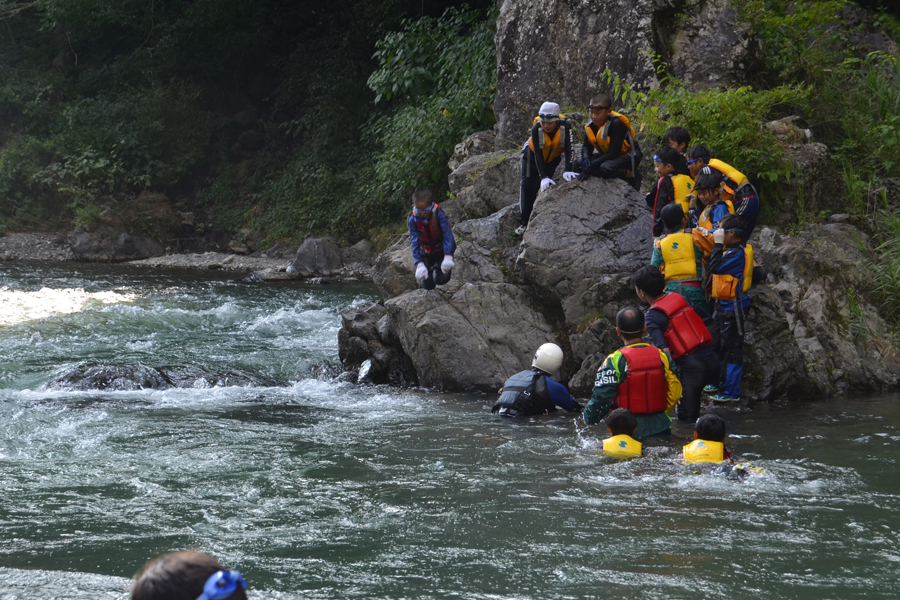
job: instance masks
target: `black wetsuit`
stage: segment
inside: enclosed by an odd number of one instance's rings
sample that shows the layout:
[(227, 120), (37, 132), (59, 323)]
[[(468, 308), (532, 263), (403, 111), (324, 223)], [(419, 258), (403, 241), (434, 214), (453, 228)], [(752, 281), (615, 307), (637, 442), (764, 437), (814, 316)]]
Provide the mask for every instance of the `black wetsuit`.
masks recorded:
[(534, 124), (531, 131), (530, 138), (537, 152), (532, 152), (530, 147), (526, 144), (522, 153), (522, 162), (520, 192), (521, 225), (527, 226), (540, 187), (541, 179), (546, 178), (552, 178), (560, 162), (565, 158), (564, 171), (572, 171), (572, 135), (570, 123), (561, 119), (558, 126), (563, 128), (562, 135), (564, 144), (562, 153), (558, 157), (546, 163), (538, 141), (543, 139), (544, 133), (540, 121)]

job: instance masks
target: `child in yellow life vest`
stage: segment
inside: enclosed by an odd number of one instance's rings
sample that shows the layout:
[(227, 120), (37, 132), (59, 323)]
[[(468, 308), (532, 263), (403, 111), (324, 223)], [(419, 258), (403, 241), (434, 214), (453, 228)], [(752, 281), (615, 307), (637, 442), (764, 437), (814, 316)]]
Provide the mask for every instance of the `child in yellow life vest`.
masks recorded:
[(560, 108), (557, 103), (546, 102), (541, 105), (539, 115), (532, 126), (528, 141), (523, 146), (520, 191), (520, 202), (521, 226), (515, 231), (516, 235), (522, 235), (527, 227), (538, 192), (542, 192), (557, 183), (552, 178), (560, 162), (564, 160), (563, 178), (568, 182), (579, 175), (572, 170), (572, 134), (569, 122), (560, 118)]
[(693, 442), (683, 447), (683, 459), (688, 463), (718, 463), (727, 462), (734, 463), (733, 453), (725, 448), (724, 443), (726, 436), (726, 424), (718, 415), (708, 414), (699, 418), (695, 426)]
[(615, 458), (632, 458), (642, 456), (642, 444), (631, 437), (636, 433), (638, 427), (636, 418), (630, 410), (623, 408), (619, 408), (609, 413), (606, 418), (607, 430), (613, 436), (602, 441), (603, 453)]
[[(690, 217), (692, 227), (698, 227), (708, 232), (714, 231), (718, 226), (720, 220), (726, 215), (735, 212), (731, 202), (722, 198), (723, 178), (722, 174), (718, 171), (709, 167), (704, 167), (698, 174), (694, 187), (695, 193), (690, 200)], [(698, 198), (702, 207), (698, 210), (696, 199)]]
[(593, 97), (588, 107), (591, 122), (585, 126), (585, 139), (582, 149), (582, 158), (576, 165), (576, 170), (580, 171), (579, 179), (583, 181), (590, 176), (605, 178), (619, 178), (628, 181), (636, 190), (640, 190), (640, 174), (637, 169), (642, 158), (639, 145), (634, 138), (635, 134), (634, 128), (627, 117), (613, 110), (610, 97), (604, 93)]
[(679, 167), (685, 161), (675, 149), (667, 146), (659, 149), (653, 157), (656, 172), (660, 177), (654, 193), (652, 190), (646, 197), (647, 204), (653, 209), (653, 234), (656, 238), (663, 233), (664, 225), (660, 217), (660, 213), (664, 207), (674, 202), (681, 206), (685, 215), (689, 215), (689, 201), (686, 197), (693, 191), (694, 181), (691, 177), (678, 173)]
[(761, 202), (757, 191), (746, 176), (732, 166), (718, 159), (710, 158), (710, 149), (703, 145), (696, 145), (689, 148), (686, 154), (687, 162), (692, 175), (696, 178), (701, 169), (708, 167), (714, 169), (723, 175), (722, 199), (732, 203), (734, 212), (742, 217), (745, 222), (744, 243), (748, 242), (749, 238), (756, 226), (761, 206)]

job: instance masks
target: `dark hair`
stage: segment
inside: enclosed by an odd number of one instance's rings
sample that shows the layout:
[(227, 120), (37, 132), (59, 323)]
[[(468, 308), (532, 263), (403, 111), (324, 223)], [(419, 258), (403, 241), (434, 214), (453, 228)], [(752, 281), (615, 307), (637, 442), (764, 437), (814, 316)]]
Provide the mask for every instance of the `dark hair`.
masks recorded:
[(667, 164), (677, 168), (682, 157), (678, 151), (668, 146), (665, 146), (658, 149), (654, 154), (653, 159), (658, 160), (664, 164)]
[(716, 169), (705, 165), (700, 171), (696, 179), (694, 187), (695, 190), (717, 190), (724, 179), (724, 174)]
[[(210, 576), (225, 568), (215, 559), (205, 554), (188, 551), (181, 551), (164, 554), (146, 563), (135, 576), (131, 592), (131, 600), (195, 600), (203, 593), (205, 585)], [(227, 600), (247, 600), (246, 591), (239, 585)]]
[(665, 280), (664, 276), (657, 267), (650, 266), (648, 265), (637, 271), (633, 277), (633, 286), (654, 298), (663, 294), (665, 286)]
[(645, 321), (643, 312), (639, 309), (633, 306), (626, 306), (617, 312), (616, 321), (616, 326), (625, 336), (638, 337), (642, 337)]
[(421, 189), (423, 190), (418, 190), (413, 193), (412, 198), (414, 204), (421, 202), (433, 203), (433, 198), (432, 193), (427, 189)]
[(607, 108), (612, 108), (612, 102), (610, 98), (607, 94), (601, 93), (596, 95), (591, 99), (590, 104)]
[(723, 419), (717, 415), (711, 414), (706, 414), (698, 419), (695, 426), (695, 430), (697, 434), (697, 439), (708, 441), (723, 442), (726, 436), (726, 425)]
[(734, 214), (726, 214), (719, 222), (718, 227), (722, 229), (745, 229), (746, 225), (745, 220), (740, 215)]
[(660, 210), (660, 216), (667, 230), (670, 232), (676, 231), (682, 229), (684, 223), (685, 215), (683, 207), (679, 204), (674, 202), (667, 205)]
[(687, 158), (691, 159), (695, 159), (699, 158), (703, 160), (708, 163), (710, 159), (711, 153), (710, 149), (704, 145), (696, 145), (689, 148), (686, 152)]
[(679, 144), (690, 144), (690, 135), (687, 129), (679, 126), (675, 126), (668, 129), (663, 136), (663, 140), (667, 142), (671, 140)]
[(637, 426), (637, 422), (633, 413), (629, 410), (625, 408), (619, 408), (609, 413), (606, 419), (606, 425), (613, 435), (633, 435)]

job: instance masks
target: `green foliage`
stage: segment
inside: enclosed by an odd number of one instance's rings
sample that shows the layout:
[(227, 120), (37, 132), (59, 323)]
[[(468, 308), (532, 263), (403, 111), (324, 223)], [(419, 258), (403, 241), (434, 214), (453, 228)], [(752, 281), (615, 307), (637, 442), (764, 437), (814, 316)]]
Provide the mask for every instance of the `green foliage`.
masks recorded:
[(366, 139), (383, 149), (375, 164), (375, 182), (367, 192), (370, 197), (391, 198), (393, 202), (402, 202), (401, 196), (418, 187), (446, 188), (447, 163), (456, 144), (470, 133), (493, 126), (492, 104), (496, 89), (496, 57), (493, 41), (496, 13), (486, 19), (477, 11), (448, 9), (440, 19), (423, 18), (415, 21), (406, 21), (402, 31), (386, 35), (377, 45), (376, 57), (380, 66), (369, 79), (369, 87), (377, 93), (376, 101), (392, 101), (394, 109), (393, 113), (372, 119), (366, 129)]
[(691, 133), (693, 144), (704, 144), (713, 149), (716, 157), (736, 166), (750, 178), (763, 182), (773, 183), (792, 174), (784, 158), (783, 148), (769, 129), (763, 126), (777, 110), (785, 105), (806, 102), (810, 91), (800, 86), (781, 86), (766, 90), (755, 90), (748, 86), (735, 89), (693, 89), (684, 82), (670, 77), (664, 78), (662, 87), (645, 93), (634, 90), (618, 76), (607, 69), (604, 73), (604, 78), (627, 107), (633, 110), (642, 130), (652, 139), (661, 139), (667, 128), (678, 125), (686, 127)]

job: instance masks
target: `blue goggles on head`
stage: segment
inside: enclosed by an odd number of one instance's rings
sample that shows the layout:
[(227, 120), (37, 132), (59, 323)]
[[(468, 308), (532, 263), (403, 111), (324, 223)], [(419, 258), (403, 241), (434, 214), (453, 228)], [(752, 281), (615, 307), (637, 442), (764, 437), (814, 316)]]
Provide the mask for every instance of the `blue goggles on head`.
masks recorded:
[(418, 209), (417, 207), (413, 207), (413, 211), (416, 217), (424, 217), (431, 214), (435, 208), (435, 204), (433, 202), (428, 208), (424, 209)]
[(195, 600), (222, 600), (231, 596), (237, 589), (239, 584), (243, 589), (247, 589), (247, 584), (238, 571), (234, 570), (228, 571), (220, 570), (209, 577), (204, 586), (203, 593)]
[(697, 157), (699, 158), (690, 159), (686, 159), (687, 164), (692, 164), (703, 158), (701, 157)]
[(726, 229), (725, 232), (729, 232), (729, 231), (742, 234), (744, 231), (743, 229), (737, 228), (728, 228), (730, 229)]
[(663, 162), (659, 155), (654, 154), (652, 158), (653, 161), (656, 162)]

